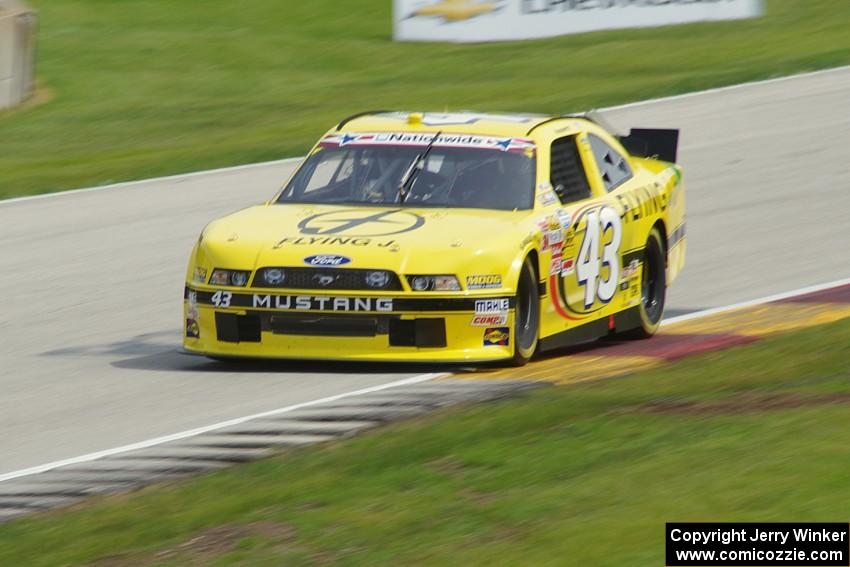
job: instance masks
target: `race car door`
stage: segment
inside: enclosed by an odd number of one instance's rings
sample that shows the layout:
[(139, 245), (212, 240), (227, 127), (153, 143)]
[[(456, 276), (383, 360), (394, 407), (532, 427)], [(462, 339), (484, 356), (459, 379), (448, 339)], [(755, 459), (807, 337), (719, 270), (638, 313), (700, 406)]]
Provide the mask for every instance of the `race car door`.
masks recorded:
[[(615, 152), (602, 161), (604, 167), (597, 164), (594, 152), (594, 134), (583, 132), (577, 136), (564, 137), (554, 141), (551, 148), (552, 183), (570, 218), (569, 229), (564, 233), (560, 274), (555, 283), (556, 293), (552, 298), (557, 312), (573, 326), (601, 319), (620, 310), (623, 304), (619, 290), (622, 271), (621, 255), (625, 238), (619, 203), (610, 191), (627, 184), (632, 175), (627, 160), (618, 160)], [(574, 164), (569, 168), (563, 164)]]

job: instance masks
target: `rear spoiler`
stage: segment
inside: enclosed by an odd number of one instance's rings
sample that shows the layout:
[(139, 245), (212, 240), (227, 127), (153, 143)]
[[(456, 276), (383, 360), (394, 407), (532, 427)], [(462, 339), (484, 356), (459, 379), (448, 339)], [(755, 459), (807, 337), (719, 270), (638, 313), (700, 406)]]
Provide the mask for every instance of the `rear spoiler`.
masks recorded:
[(629, 153), (636, 157), (653, 158), (668, 162), (676, 163), (679, 134), (679, 129), (639, 129), (635, 128), (626, 136), (617, 136), (618, 140)]

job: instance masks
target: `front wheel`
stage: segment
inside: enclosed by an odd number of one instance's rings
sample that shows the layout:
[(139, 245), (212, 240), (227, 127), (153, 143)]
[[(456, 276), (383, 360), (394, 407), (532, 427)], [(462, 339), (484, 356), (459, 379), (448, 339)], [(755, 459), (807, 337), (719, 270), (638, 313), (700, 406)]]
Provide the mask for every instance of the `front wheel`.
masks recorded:
[(539, 289), (535, 270), (530, 260), (526, 259), (523, 265), (518, 282), (516, 298), (514, 328), (514, 352), (512, 363), (515, 367), (525, 365), (532, 357), (537, 347), (539, 331), (540, 309)]
[(624, 334), (625, 337), (640, 339), (650, 337), (655, 334), (659, 327), (662, 319), (666, 296), (666, 265), (661, 233), (657, 228), (653, 228), (648, 237), (644, 251), (641, 279), (641, 302), (639, 308), (640, 326)]

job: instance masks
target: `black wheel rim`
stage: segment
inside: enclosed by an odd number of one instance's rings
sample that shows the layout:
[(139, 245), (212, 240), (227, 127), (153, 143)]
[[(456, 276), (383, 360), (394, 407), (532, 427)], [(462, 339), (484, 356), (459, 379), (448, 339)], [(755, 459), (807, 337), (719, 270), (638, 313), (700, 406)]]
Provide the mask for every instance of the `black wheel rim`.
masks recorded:
[(651, 323), (658, 323), (662, 314), (664, 305), (663, 296), (664, 277), (662, 272), (663, 264), (660, 259), (660, 253), (656, 243), (652, 242), (648, 248), (642, 271), (642, 302), (647, 317)]

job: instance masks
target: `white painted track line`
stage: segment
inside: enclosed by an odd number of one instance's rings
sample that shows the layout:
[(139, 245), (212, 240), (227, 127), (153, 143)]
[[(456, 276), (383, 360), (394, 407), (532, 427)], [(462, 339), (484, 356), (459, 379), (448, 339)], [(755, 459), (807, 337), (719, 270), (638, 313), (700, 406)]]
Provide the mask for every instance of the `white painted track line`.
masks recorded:
[[(372, 387), (357, 390), (233, 419), (132, 444), (61, 460), (0, 475), (0, 483), (45, 472), (62, 467), (89, 462), (102, 458), (112, 456), (188, 438), (244, 423), (253, 420), (275, 416), (301, 409), (366, 394), (382, 391), (387, 389), (430, 381), (450, 374), (450, 372), (424, 374)], [(664, 320), (662, 326), (689, 320), (697, 319), (721, 313), (809, 294), (850, 284), (850, 278), (841, 280), (820, 284), (722, 307), (709, 309)]]
[(846, 285), (850, 285), (850, 278), (846, 278), (840, 280), (809, 286), (795, 290), (775, 294), (752, 300), (740, 302), (725, 306), (707, 309), (692, 313), (677, 316), (662, 320), (661, 327), (672, 324), (700, 318), (712, 315), (745, 308), (783, 300), (840, 287)]
[(422, 383), (449, 374), (448, 373), (428, 373), (371, 387), (326, 397), (233, 419), (205, 426), (123, 446), (79, 456), (4, 474), (0, 474), (0, 482), (42, 473), (61, 467), (89, 462), (106, 457), (155, 446), (187, 438), (241, 424), (253, 420), (275, 416), (300, 409), (385, 390), (390, 388)]
[(0, 206), (9, 204), (96, 192), (107, 190), (121, 189), (162, 182), (172, 182), (176, 183), (198, 177), (223, 174), (237, 173), (253, 169), (279, 165), (293, 165), (301, 161), (304, 157), (293, 157), (274, 160), (199, 171), (117, 183), (85, 188), (73, 189), (41, 194), (0, 199)]

